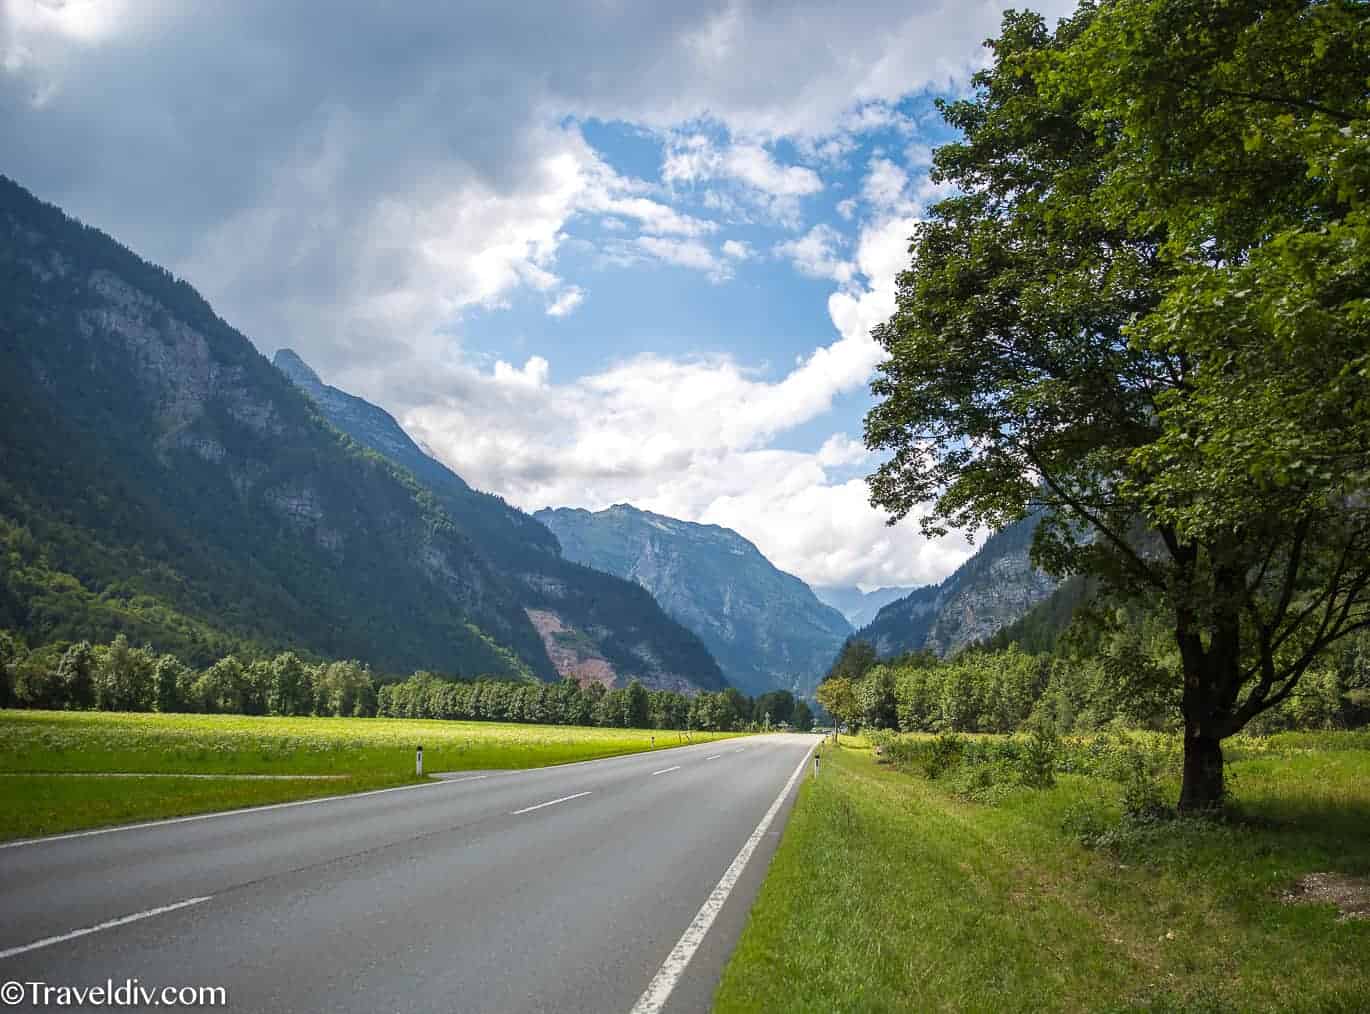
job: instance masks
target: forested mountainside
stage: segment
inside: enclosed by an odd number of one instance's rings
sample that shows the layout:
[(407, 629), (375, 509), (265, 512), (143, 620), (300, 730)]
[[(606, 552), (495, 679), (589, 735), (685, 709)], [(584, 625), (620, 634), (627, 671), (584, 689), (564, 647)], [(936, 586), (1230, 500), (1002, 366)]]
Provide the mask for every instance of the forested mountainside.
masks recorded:
[(944, 657), (974, 642), (985, 640), (1024, 615), (1038, 603), (1049, 597), (1059, 582), (1033, 566), (1028, 556), (1037, 519), (1027, 518), (991, 535), (974, 555), (938, 585), (925, 586), (882, 608), (874, 620), (857, 632), (856, 637), (871, 643), (882, 658), (927, 648)]
[(5, 553), (0, 579), (0, 626), (20, 631), (31, 645), (65, 639), (107, 640), (119, 633), (203, 665), (229, 650), (291, 647), (330, 657), (356, 658), (389, 673), (426, 668), (452, 673), (557, 676), (541, 638), (511, 590), (413, 475), (336, 431), (309, 401), (186, 283), (0, 176), (0, 535)]
[(820, 601), (837, 609), (853, 627), (858, 629), (870, 623), (884, 606), (908, 595), (917, 590), (915, 586), (899, 587), (882, 587), (865, 593), (857, 586), (825, 586), (812, 586), (813, 593)]
[(542, 510), (533, 515), (556, 533), (566, 557), (636, 582), (651, 592), (670, 615), (700, 636), (732, 684), (750, 696), (781, 688), (809, 696), (852, 628), (838, 611), (821, 603), (802, 580), (777, 569), (748, 540), (727, 528), (683, 522), (621, 504), (596, 513), (575, 509)]
[(545, 525), (495, 496), (472, 489), (461, 477), (421, 449), (389, 413), (365, 400), (328, 385), (294, 352), (285, 348), (275, 354), (274, 364), (317, 404), (327, 419), (350, 437), (413, 473), (432, 493), (443, 510), (498, 573), (509, 580), (511, 592), (533, 621), (559, 674), (623, 687), (634, 678), (655, 689), (721, 689), (725, 684), (717, 663), (697, 636), (665, 613), (649, 592), (638, 584), (563, 558), (557, 538)]

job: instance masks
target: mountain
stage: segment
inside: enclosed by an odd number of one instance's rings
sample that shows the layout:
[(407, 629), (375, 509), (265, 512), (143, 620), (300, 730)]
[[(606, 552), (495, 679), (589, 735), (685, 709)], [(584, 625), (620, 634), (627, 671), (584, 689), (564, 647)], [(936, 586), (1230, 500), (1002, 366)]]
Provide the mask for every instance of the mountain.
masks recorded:
[(873, 620), (857, 632), (856, 637), (870, 642), (882, 658), (927, 648), (942, 656), (949, 655), (971, 643), (987, 639), (1053, 594), (1058, 582), (1032, 565), (1028, 556), (1037, 519), (1028, 518), (1009, 526), (989, 538), (972, 557), (939, 584), (925, 586), (882, 608)]
[(853, 628), (859, 628), (871, 622), (884, 606), (915, 591), (916, 587), (882, 587), (865, 593), (857, 586), (813, 586), (812, 590), (820, 601), (835, 608), (844, 615)]
[(119, 632), (202, 665), (227, 649), (293, 647), (327, 657), (357, 658), (390, 673), (425, 667), (459, 674), (558, 675), (537, 629), (502, 578), (412, 474), (345, 436), (187, 284), (0, 176), (0, 536), (6, 565), (0, 569), (0, 624), (20, 630), (31, 643), (80, 638), (104, 640)]
[(685, 522), (636, 509), (626, 503), (595, 513), (578, 509), (544, 509), (533, 514), (557, 535), (567, 558), (634, 581), (647, 588), (670, 615), (698, 634), (717, 660), (729, 682), (747, 694), (755, 695), (774, 688), (810, 694), (852, 628), (838, 611), (821, 603), (803, 581), (774, 567), (748, 540), (726, 528)]
[(439, 506), (496, 571), (510, 580), (511, 592), (534, 624), (558, 673), (620, 686), (635, 677), (652, 688), (720, 690), (725, 684), (718, 666), (698, 637), (664, 612), (648, 591), (636, 584), (564, 559), (556, 536), (540, 522), (493, 495), (472, 489), (462, 478), (420, 448), (389, 413), (367, 401), (326, 384), (295, 352), (282, 348), (274, 357), (275, 366), (315, 403), (330, 422), (349, 437), (413, 474), (434, 496)]

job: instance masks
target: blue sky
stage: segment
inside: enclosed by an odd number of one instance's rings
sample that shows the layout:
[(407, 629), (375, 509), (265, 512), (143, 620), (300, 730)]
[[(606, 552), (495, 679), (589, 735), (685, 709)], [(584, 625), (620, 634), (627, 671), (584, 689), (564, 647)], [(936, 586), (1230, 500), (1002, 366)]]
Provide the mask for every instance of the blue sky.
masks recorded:
[[(969, 553), (961, 537), (924, 541), (912, 519), (892, 528), (868, 503), (864, 479), (876, 462), (860, 445), (870, 379), (881, 354), (868, 331), (889, 315), (911, 228), (939, 194), (926, 177), (931, 150), (949, 138), (932, 100), (964, 91), (1006, 4), (995, 0), (910, 0), (833, 5), (814, 0), (618, 6), (588, 0), (545, 5), (386, 5), (346, 0), (319, 7), (253, 0), (191, 5), (168, 0), (14, 0), (0, 9), (0, 129), (10, 142), (1, 171), (189, 280), (266, 354), (292, 346), (330, 382), (381, 404), (464, 478), (525, 508), (632, 503), (664, 514), (736, 528), (782, 567), (816, 584), (918, 584), (941, 579)], [(1069, 13), (1068, 0), (1040, 0), (1047, 17)]]

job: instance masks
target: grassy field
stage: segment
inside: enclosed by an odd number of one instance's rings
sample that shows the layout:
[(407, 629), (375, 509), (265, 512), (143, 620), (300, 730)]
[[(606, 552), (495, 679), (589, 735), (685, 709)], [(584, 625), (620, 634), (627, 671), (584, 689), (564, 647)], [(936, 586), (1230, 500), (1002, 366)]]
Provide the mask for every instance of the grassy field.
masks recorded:
[[(1146, 792), (1102, 773), (1116, 748), (1075, 742), (1073, 755), (1103, 758), (1090, 773), (1058, 773), (1054, 787), (1035, 789), (953, 769), (931, 779), (912, 764), (897, 769), (857, 740), (825, 749), (822, 777), (805, 783), (764, 886), (716, 996), (717, 1011), (1370, 1011), (1370, 918), (1346, 918), (1337, 903), (1291, 904), (1306, 874), (1329, 873), (1370, 902), (1370, 735), (1321, 733), (1241, 740), (1229, 752), (1235, 819), (1228, 822), (1128, 819), (1121, 801)], [(1159, 773), (1162, 798), (1173, 799), (1175, 742), (1144, 736), (1119, 767), (1128, 770), (1133, 756), (1145, 756)], [(1352, 911), (1357, 895), (1338, 897)]]
[[(637, 752), (677, 745), (685, 740), (677, 732), (487, 723), (378, 719), (254, 717), (0, 710), (0, 839), (33, 836), (83, 828), (413, 783), (415, 746), (423, 744), (426, 771), (528, 768)], [(694, 732), (693, 743), (731, 735)], [(148, 777), (95, 777), (107, 773), (136, 774)], [(216, 778), (169, 778), (164, 775), (212, 775)], [(244, 775), (291, 776), (271, 779), (248, 779)]]

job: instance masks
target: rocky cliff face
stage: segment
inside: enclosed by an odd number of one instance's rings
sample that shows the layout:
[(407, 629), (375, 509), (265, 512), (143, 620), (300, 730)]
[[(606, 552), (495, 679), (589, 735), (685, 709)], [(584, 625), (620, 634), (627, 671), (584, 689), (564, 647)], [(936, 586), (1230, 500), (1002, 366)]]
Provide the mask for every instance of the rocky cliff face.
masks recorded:
[(278, 351), (273, 363), (312, 400), (335, 427), (414, 474), (434, 495), (445, 512), (498, 573), (509, 579), (511, 591), (537, 630), (545, 650), (558, 674), (614, 687), (638, 679), (649, 687), (676, 690), (719, 689), (725, 684), (717, 665), (698, 638), (664, 613), (646, 590), (626, 580), (589, 569), (562, 558), (557, 538), (543, 524), (491, 494), (476, 491), (444, 465), (423, 451), (385, 410), (327, 384), (292, 350)]
[(12, 619), (37, 643), (55, 636), (102, 637), (120, 631), (201, 662), (219, 646), (295, 647), (334, 657), (355, 657), (392, 672), (424, 667), (450, 672), (555, 675), (540, 637), (507, 586), (444, 514), (425, 502), (412, 475), (357, 451), (317, 417), (305, 398), (187, 285), (0, 177), (0, 455), (0, 531), (23, 546), (27, 566), (0, 574)]
[(730, 683), (753, 696), (771, 689), (787, 689), (809, 695), (852, 629), (839, 612), (819, 602), (804, 582), (775, 568), (750, 542), (728, 529), (685, 522), (639, 510), (628, 505), (618, 505), (597, 513), (574, 509), (542, 510), (533, 515), (557, 535), (566, 557), (631, 580), (650, 591), (668, 613), (702, 638)]
[(872, 643), (882, 657), (927, 649), (945, 657), (972, 643), (986, 639), (1051, 595), (1059, 582), (1033, 567), (1028, 556), (1035, 523), (1031, 518), (1011, 526), (989, 538), (977, 553), (940, 584), (923, 587), (882, 608), (872, 621), (855, 635)]

